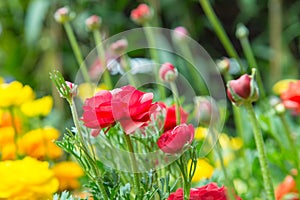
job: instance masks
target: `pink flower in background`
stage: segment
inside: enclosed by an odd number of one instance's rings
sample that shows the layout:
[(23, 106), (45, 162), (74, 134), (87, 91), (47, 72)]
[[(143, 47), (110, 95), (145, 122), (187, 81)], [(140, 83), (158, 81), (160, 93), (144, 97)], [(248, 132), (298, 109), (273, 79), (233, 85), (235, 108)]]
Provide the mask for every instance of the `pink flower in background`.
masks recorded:
[(288, 89), (285, 91), (281, 93), (280, 97), (282, 100), (284, 105), (287, 109), (291, 109), (297, 115), (299, 115), (300, 113), (300, 80), (296, 81), (298, 82), (293, 82), (289, 83)]
[(170, 63), (166, 63), (162, 64), (162, 65), (159, 70), (159, 75), (161, 79), (162, 80), (166, 82), (171, 82), (175, 81), (176, 77), (177, 79), (178, 74), (177, 69)]
[(191, 144), (194, 138), (194, 127), (191, 125), (182, 124), (177, 126), (173, 129), (167, 131), (160, 136), (157, 142), (158, 147), (165, 153), (174, 154), (181, 152), (184, 148), (187, 145)]
[(131, 16), (130, 16), (132, 20), (138, 24), (143, 24), (148, 21), (152, 18), (152, 13), (148, 5), (144, 4), (140, 4), (137, 8), (131, 11)]

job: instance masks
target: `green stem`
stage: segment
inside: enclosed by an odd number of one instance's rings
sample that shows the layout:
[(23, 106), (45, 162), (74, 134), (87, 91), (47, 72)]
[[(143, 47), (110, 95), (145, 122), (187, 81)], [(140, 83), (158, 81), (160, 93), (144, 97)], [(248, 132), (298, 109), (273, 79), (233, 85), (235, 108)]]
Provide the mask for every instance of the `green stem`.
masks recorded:
[(13, 107), (9, 107), (9, 111), (11, 116), (11, 122), (14, 132), (14, 142), (16, 150), (16, 156), (19, 157), (18, 151), (18, 147), (17, 143), (18, 139), (18, 132), (17, 127), (15, 121), (14, 109)]
[(197, 70), (194, 66), (194, 59), (190, 49), (187, 44), (186, 41), (181, 42), (183, 43), (178, 44), (178, 46), (180, 49), (184, 57), (188, 62), (187, 67), (188, 65), (189, 72), (191, 76), (192, 80), (192, 83), (198, 83), (195, 85), (199, 87), (199, 93), (200, 91), (201, 95), (208, 94), (208, 91), (203, 80), (199, 74)]
[(181, 122), (180, 109), (180, 103), (178, 97), (179, 97), (177, 87), (175, 83), (176, 82), (170, 82), (170, 86), (172, 91), (175, 105), (176, 115), (176, 122), (178, 126)]
[(83, 62), (83, 57), (78, 44), (71, 26), (69, 22), (67, 22), (63, 24), (68, 37), (73, 51), (78, 64), (81, 70), (83, 77), (85, 81), (91, 83), (90, 78), (88, 74), (87, 68), (84, 61)]
[(272, 53), (270, 59), (270, 84), (273, 85), (276, 81), (280, 80), (282, 71), (281, 67), (282, 61), (282, 54), (283, 56), (282, 49), (282, 8), (281, 1), (283, 0), (269, 0), (269, 21), (270, 31), (269, 29), (270, 37), (270, 46), (272, 50)]
[(125, 133), (123, 134), (125, 134), (125, 138), (128, 148), (128, 149), (130, 153), (130, 158), (132, 166), (134, 178), (134, 185), (137, 197), (138, 196), (139, 196), (140, 183), (140, 179), (139, 177), (137, 163), (136, 158), (135, 156), (133, 147), (130, 136)]
[(96, 45), (97, 52), (100, 60), (100, 62), (103, 66), (103, 70), (104, 70), (103, 74), (104, 82), (108, 89), (113, 89), (112, 83), (109, 72), (107, 69), (107, 64), (105, 54), (105, 52), (102, 44), (101, 33), (99, 30), (93, 30), (93, 35)]
[(234, 188), (234, 187), (232, 183), (231, 179), (227, 173), (227, 172), (224, 161), (223, 155), (221, 151), (221, 146), (218, 139), (217, 140), (216, 135), (217, 133), (215, 129), (212, 129), (213, 142), (214, 141), (216, 141), (216, 144), (215, 149), (220, 161), (221, 167), (222, 170), (224, 175), (225, 183), (228, 189), (227, 191), (228, 191), (229, 200), (235, 200), (234, 193), (233, 194)]
[(300, 180), (299, 165), (299, 161), (297, 147), (296, 147), (292, 137), (292, 132), (288, 123), (284, 115), (285, 114), (279, 114), (280, 119), (282, 124), (285, 131), (285, 133), (289, 143), (289, 146), (291, 150), (293, 153), (294, 164), (298, 173), (295, 175), (296, 181), (297, 190), (300, 191)]
[(202, 7), (205, 13), (212, 25), (218, 37), (225, 49), (229, 56), (236, 59), (240, 66), (240, 69), (241, 73), (244, 73), (244, 68), (243, 70), (242, 64), (238, 55), (232, 44), (229, 39), (224, 29), (214, 11), (212, 8), (210, 3), (209, 0), (199, 0)]
[(160, 93), (162, 101), (163, 100), (166, 98), (166, 95), (164, 87), (162, 86), (162, 82), (159, 77), (160, 60), (158, 54), (157, 49), (155, 49), (156, 46), (154, 33), (153, 33), (152, 29), (148, 23), (147, 23), (145, 24), (144, 25), (144, 29), (146, 37), (149, 47), (150, 55), (152, 59), (154, 62), (155, 67), (154, 74), (156, 81), (158, 85), (158, 89)]
[(81, 131), (81, 127), (79, 123), (79, 120), (75, 105), (73, 101), (73, 99), (69, 100), (68, 101), (70, 105), (72, 115), (75, 126), (77, 130), (77, 132), (79, 136), (81, 146), (83, 150), (87, 155), (86, 155), (89, 161), (90, 161), (94, 171), (94, 173), (93, 174), (97, 177), (91, 177), (92, 179), (96, 184), (101, 192), (104, 199), (107, 200), (109, 199), (106, 192), (104, 185), (97, 167), (94, 161), (95, 160), (92, 160), (88, 150), (85, 144), (83, 136)]
[(184, 153), (179, 159), (179, 161), (176, 161), (179, 167), (182, 174), (183, 180), (184, 197), (184, 200), (189, 200), (190, 195), (190, 191), (191, 185), (188, 175), (187, 164), (187, 162), (185, 158), (186, 154)]
[(136, 81), (135, 80), (133, 76), (130, 71), (128, 58), (126, 54), (125, 54), (121, 56), (121, 64), (123, 67), (126, 73), (128, 78), (129, 84), (135, 87), (137, 87)]
[(264, 98), (266, 97), (265, 92), (262, 81), (261, 77), (259, 72), (257, 63), (253, 53), (252, 50), (249, 40), (247, 36), (239, 38), (240, 42), (242, 46), (242, 48), (244, 52), (248, 63), (251, 68), (253, 68), (257, 69), (256, 72), (256, 78), (260, 93), (262, 98)]
[(253, 107), (251, 103), (248, 102), (244, 105), (249, 115), (250, 120), (253, 127), (255, 143), (256, 143), (256, 147), (258, 152), (258, 156), (259, 160), (265, 188), (267, 196), (267, 200), (273, 200), (275, 199), (274, 194), (273, 184), (271, 179), (270, 172), (268, 166), (266, 155), (264, 147), (263, 137), (254, 111)]

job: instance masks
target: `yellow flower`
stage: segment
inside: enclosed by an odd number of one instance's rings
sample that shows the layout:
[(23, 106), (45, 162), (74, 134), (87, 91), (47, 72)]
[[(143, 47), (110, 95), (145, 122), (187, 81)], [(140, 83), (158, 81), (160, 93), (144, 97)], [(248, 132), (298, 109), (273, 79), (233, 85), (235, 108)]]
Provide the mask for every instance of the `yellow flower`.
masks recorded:
[(105, 84), (100, 84), (96, 89), (95, 86), (92, 86), (88, 83), (83, 83), (78, 86), (78, 95), (80, 99), (81, 99), (83, 103), (84, 102), (86, 98), (92, 97), (94, 94), (101, 90), (106, 90), (108, 89)]
[(83, 171), (80, 166), (76, 163), (71, 161), (64, 161), (66, 162), (62, 162), (55, 165), (54, 166), (52, 169), (55, 175), (59, 181), (59, 190), (62, 191), (67, 190), (71, 190), (78, 189), (80, 186), (78, 179), (79, 178), (83, 176)]
[(54, 140), (58, 139), (58, 138), (60, 134), (58, 130), (54, 128), (50, 127), (46, 127), (41, 129), (36, 129), (28, 132), (22, 137), (18, 140), (18, 146), (20, 154), (24, 154), (35, 158), (42, 159), (46, 158), (47, 157), (51, 159), (55, 159), (60, 157), (63, 153), (61, 149), (56, 145), (55, 146)]
[(0, 184), (0, 199), (24, 200), (29, 199), (33, 200), (46, 199), (50, 199), (53, 193), (57, 191), (59, 185), (58, 181), (55, 177), (53, 172), (49, 168), (49, 163), (45, 161), (39, 161), (30, 157), (27, 157), (22, 160), (8, 161), (4, 161), (0, 162), (0, 175), (1, 179)]
[(292, 82), (296, 82), (298, 80), (292, 79), (283, 79), (285, 80), (281, 80), (274, 84), (273, 88), (272, 89), (274, 93), (275, 94), (279, 95), (284, 91), (288, 89), (290, 83)]
[(34, 93), (31, 87), (27, 86), (28, 85), (23, 86), (22, 83), (18, 82), (19, 81), (15, 81), (8, 84), (6, 83), (0, 84), (0, 108), (2, 107), (4, 108), (12, 106), (19, 106), (25, 102), (29, 101), (33, 99), (34, 99)]
[(201, 127), (197, 127), (195, 130), (195, 137), (194, 138), (198, 140), (202, 140), (206, 138), (207, 132), (207, 128)]
[(0, 77), (0, 84), (4, 83), (5, 82), (4, 78)]
[[(206, 160), (207, 159), (198, 159), (197, 161), (196, 170), (192, 180), (192, 182), (198, 182), (203, 179), (205, 178), (208, 179), (212, 177), (214, 170), (213, 166), (209, 164)], [(188, 164), (188, 170), (190, 167), (192, 162), (190, 160)]]
[(21, 107), (21, 111), (27, 116), (29, 117), (42, 116), (47, 116), (50, 112), (52, 108), (53, 104), (53, 100), (51, 96), (46, 96), (44, 97), (39, 99), (24, 103)]
[[(13, 120), (11, 115), (10, 112), (1, 112), (0, 115), (0, 127), (8, 127), (6, 126), (13, 127), (14, 125), (15, 129), (16, 127), (17, 133), (21, 133), (22, 131), (22, 124), (21, 120), (19, 116), (15, 115)], [(14, 124), (13, 122), (14, 121)]]

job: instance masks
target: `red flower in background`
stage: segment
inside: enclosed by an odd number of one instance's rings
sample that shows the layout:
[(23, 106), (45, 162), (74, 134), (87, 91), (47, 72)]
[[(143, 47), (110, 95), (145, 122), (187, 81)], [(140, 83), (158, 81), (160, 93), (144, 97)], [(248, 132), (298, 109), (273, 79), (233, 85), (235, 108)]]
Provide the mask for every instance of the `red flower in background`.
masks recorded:
[[(164, 128), (164, 132), (165, 132), (172, 129), (177, 126), (176, 115), (176, 106), (174, 105), (167, 107), (167, 105), (162, 102), (159, 102), (155, 103), (155, 106), (159, 108), (157, 112), (153, 111), (153, 114), (156, 115), (162, 114), (161, 110), (165, 110), (164, 122), (163, 126)], [(180, 108), (180, 124), (186, 123), (187, 122), (188, 114), (181, 106)], [(154, 116), (154, 119), (157, 120), (158, 116)]]
[[(209, 184), (202, 187), (196, 188), (192, 188), (190, 191), (190, 200), (227, 200), (226, 193), (226, 189), (224, 186), (220, 187), (218, 187), (216, 183), (209, 183)], [(181, 188), (175, 192), (170, 194), (170, 195), (168, 198), (168, 200), (183, 200), (183, 189)], [(236, 197), (236, 200), (241, 200), (241, 198), (240, 197)]]
[[(152, 105), (153, 93), (145, 93), (138, 90), (131, 86), (124, 86), (124, 87), (115, 89), (111, 91), (107, 91), (103, 90), (99, 92), (94, 96), (86, 100), (83, 106), (83, 111), (84, 109), (82, 120), (85, 126), (95, 129), (100, 129), (113, 126), (116, 122), (120, 122), (120, 123), (127, 135), (135, 131), (136, 129), (146, 125), (150, 118), (150, 109)], [(99, 132), (93, 130), (93, 136), (96, 136)]]
[[(285, 177), (284, 181), (280, 184), (278, 186), (275, 191), (275, 194), (276, 200), (283, 200), (285, 195), (294, 193), (294, 194), (298, 194), (296, 187), (296, 183), (294, 179), (291, 175), (289, 175)], [(291, 200), (299, 200), (299, 198), (295, 195), (295, 197), (290, 199)]]
[(191, 125), (182, 124), (175, 127), (175, 128), (164, 133), (160, 136), (157, 142), (158, 147), (165, 153), (174, 154), (181, 152), (183, 149), (187, 144), (191, 144), (194, 138), (194, 127)]
[(294, 110), (293, 111), (296, 115), (300, 114), (300, 80), (296, 81), (298, 82), (291, 82), (289, 85), (288, 89), (282, 93), (281, 92), (280, 98), (282, 99), (284, 106), (288, 109)]

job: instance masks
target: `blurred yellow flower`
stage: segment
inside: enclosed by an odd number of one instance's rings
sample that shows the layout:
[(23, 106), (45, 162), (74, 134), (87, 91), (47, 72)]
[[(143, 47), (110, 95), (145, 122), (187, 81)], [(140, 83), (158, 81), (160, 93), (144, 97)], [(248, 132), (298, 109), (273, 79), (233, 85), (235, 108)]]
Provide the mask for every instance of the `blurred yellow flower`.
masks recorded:
[(0, 77), (0, 84), (4, 83), (5, 82), (4, 78)]
[[(205, 178), (208, 179), (212, 177), (214, 170), (213, 166), (208, 163), (206, 159), (198, 159), (197, 161), (196, 170), (194, 175), (192, 179), (192, 182), (198, 182), (203, 179)], [(192, 162), (190, 160), (188, 164), (188, 170), (190, 167)]]
[(23, 135), (18, 141), (18, 147), (19, 153), (23, 155), (27, 155), (35, 158), (42, 159), (47, 158), (54, 159), (58, 158), (62, 156), (63, 152), (54, 142), (54, 140), (58, 139), (58, 138), (60, 134), (58, 130), (54, 128), (50, 127), (47, 127), (43, 128), (32, 130)]
[(76, 163), (71, 161), (66, 161), (64, 162), (56, 163), (52, 169), (55, 175), (59, 181), (59, 190), (61, 191), (68, 190), (72, 190), (80, 188), (80, 184), (78, 179), (84, 175), (83, 171), (80, 166)]
[(194, 138), (198, 140), (202, 140), (206, 138), (207, 132), (207, 128), (201, 127), (197, 127), (195, 130), (195, 137)]
[(51, 96), (46, 96), (39, 99), (27, 102), (23, 104), (22, 103), (21, 110), (25, 115), (29, 117), (42, 116), (47, 116), (50, 112), (52, 108), (53, 104), (53, 100)]
[(283, 79), (285, 80), (281, 80), (274, 84), (273, 88), (272, 89), (274, 94), (280, 95), (282, 92), (288, 89), (290, 83), (293, 82), (297, 82), (297, 80), (295, 79)]
[(101, 90), (106, 90), (108, 89), (106, 85), (104, 84), (100, 84), (96, 89), (94, 85), (91, 86), (89, 83), (83, 83), (78, 86), (78, 95), (80, 99), (81, 99), (83, 103), (87, 97), (88, 98), (92, 96), (96, 93)]
[(25, 102), (33, 100), (35, 95), (31, 87), (27, 85), (23, 86), (22, 83), (18, 82), (19, 81), (15, 81), (8, 84), (9, 83), (4, 83), (0, 84), (0, 108), (2, 107), (4, 108), (14, 106), (19, 106)]
[(0, 129), (0, 160), (6, 160), (15, 159), (16, 155), (16, 147), (14, 141), (14, 135), (15, 133), (13, 127), (3, 127), (1, 128)]
[(243, 144), (243, 143), (242, 139), (238, 137), (234, 137), (230, 138), (227, 134), (222, 133), (221, 135), (220, 133), (219, 140), (220, 144), (223, 150), (224, 149), (228, 149), (237, 150), (241, 148)]
[(39, 161), (29, 157), (27, 157), (22, 160), (8, 161), (4, 161), (0, 162), (0, 175), (1, 179), (0, 184), (0, 199), (24, 200), (27, 199), (35, 200), (46, 199), (51, 199), (52, 194), (56, 192), (59, 185), (58, 181), (55, 177), (53, 172), (49, 168), (49, 163), (45, 161)]

